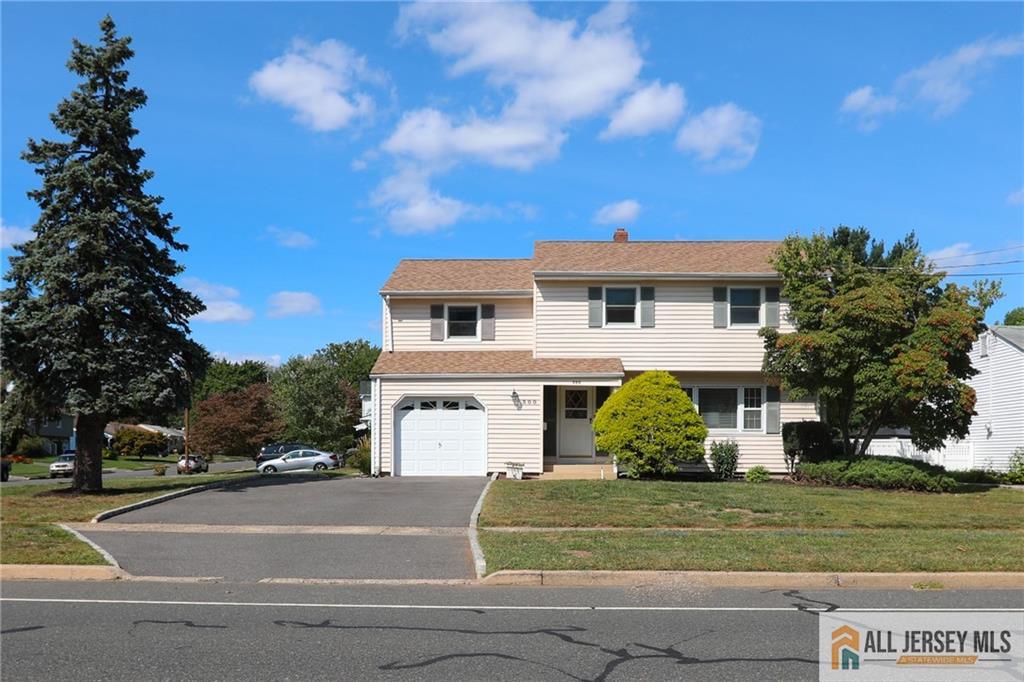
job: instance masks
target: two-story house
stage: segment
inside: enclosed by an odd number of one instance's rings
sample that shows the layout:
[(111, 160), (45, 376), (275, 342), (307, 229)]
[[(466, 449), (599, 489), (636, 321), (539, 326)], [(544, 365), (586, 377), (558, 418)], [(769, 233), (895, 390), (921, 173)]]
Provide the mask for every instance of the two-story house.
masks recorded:
[(504, 470), (507, 462), (523, 463), (525, 473), (539, 474), (560, 465), (607, 462), (595, 448), (592, 423), (596, 411), (614, 389), (643, 371), (655, 369), (671, 371), (694, 401), (709, 428), (708, 441), (730, 439), (740, 444), (740, 470), (761, 464), (773, 471), (785, 471), (780, 423), (818, 418), (815, 402), (790, 402), (762, 372), (763, 342), (757, 332), (761, 325), (787, 327), (785, 302), (779, 296), (780, 279), (769, 263), (778, 241), (630, 242), (627, 231), (618, 229), (611, 241), (538, 241), (531, 259), (402, 260), (382, 289), (383, 350), (371, 374), (373, 471), (395, 475), (481, 475)]

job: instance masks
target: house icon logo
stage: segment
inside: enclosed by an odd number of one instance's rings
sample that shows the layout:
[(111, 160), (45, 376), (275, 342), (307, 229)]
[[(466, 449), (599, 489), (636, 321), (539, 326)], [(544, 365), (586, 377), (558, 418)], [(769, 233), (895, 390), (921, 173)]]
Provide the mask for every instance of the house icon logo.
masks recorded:
[(860, 632), (849, 625), (844, 625), (832, 631), (831, 662), (831, 669), (836, 670), (859, 670)]

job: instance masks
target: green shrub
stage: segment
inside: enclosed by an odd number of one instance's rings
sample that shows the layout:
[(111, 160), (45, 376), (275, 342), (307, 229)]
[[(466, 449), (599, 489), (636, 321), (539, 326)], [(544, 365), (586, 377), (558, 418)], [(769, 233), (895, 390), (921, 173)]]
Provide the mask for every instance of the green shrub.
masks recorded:
[(629, 476), (634, 478), (646, 475), (661, 475), (677, 473), (679, 462), (700, 462), (704, 455), (703, 443), (707, 435), (707, 428), (689, 398), (672, 375), (664, 371), (648, 371), (630, 380), (608, 398), (597, 412), (593, 426), (597, 449), (615, 456), (621, 469)]
[(156, 456), (164, 452), (167, 445), (166, 438), (161, 434), (134, 427), (122, 427), (114, 437), (114, 449), (118, 452), (119, 456), (143, 458)]
[(812, 421), (785, 422), (782, 427), (783, 449), (788, 470), (792, 473), (797, 462), (820, 462), (829, 459), (833, 449), (830, 426), (822, 422)]
[(974, 484), (998, 484), (1002, 482), (1003, 475), (997, 471), (976, 469), (964, 471), (952, 471), (947, 474), (959, 483)]
[(159, 476), (166, 476), (167, 465), (163, 464), (155, 464), (153, 468), (154, 475)]
[(355, 448), (348, 455), (346, 459), (346, 466), (358, 469), (365, 475), (371, 474), (371, 447), (369, 438), (365, 436), (358, 440)]
[(16, 449), (16, 454), (31, 458), (46, 457), (50, 455), (49, 443), (45, 438), (38, 436), (23, 436), (18, 442)]
[(1009, 468), (1007, 472), (1002, 478), (1003, 482), (1017, 485), (1024, 484), (1024, 446), (1015, 448), (1011, 456), (1009, 462)]
[(758, 465), (753, 467), (746, 472), (744, 477), (747, 482), (752, 483), (763, 483), (770, 480), (770, 475), (767, 469), (764, 466)]
[(940, 467), (895, 458), (873, 457), (863, 457), (850, 460), (831, 460), (818, 463), (805, 463), (797, 465), (796, 478), (800, 480), (838, 486), (857, 486), (888, 489), (901, 489), (934, 492), (950, 491), (956, 488), (957, 482)]
[(735, 475), (739, 457), (739, 446), (735, 441), (729, 440), (721, 442), (713, 441), (710, 447), (710, 457), (711, 465), (716, 477), (721, 480), (731, 480)]
[(102, 458), (105, 460), (115, 460), (119, 459), (119, 454), (115, 450), (108, 448), (102, 448)]

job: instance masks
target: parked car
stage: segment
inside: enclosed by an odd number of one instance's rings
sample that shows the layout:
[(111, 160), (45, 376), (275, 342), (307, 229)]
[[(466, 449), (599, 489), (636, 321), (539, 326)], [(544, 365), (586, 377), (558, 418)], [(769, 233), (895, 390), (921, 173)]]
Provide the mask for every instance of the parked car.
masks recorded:
[(297, 450), (314, 450), (313, 446), (302, 443), (285, 443), (272, 443), (263, 447), (255, 459), (257, 465), (269, 460), (278, 458), (284, 455)]
[(2, 459), (0, 462), (0, 482), (5, 482), (9, 480), (12, 463), (9, 459)]
[(49, 478), (55, 478), (59, 476), (69, 477), (74, 474), (75, 466), (75, 455), (73, 451), (72, 452), (59, 455), (49, 466)]
[(209, 466), (205, 459), (200, 455), (191, 454), (187, 456), (182, 455), (177, 462), (177, 474), (205, 473), (209, 471)]
[(258, 469), (261, 474), (269, 474), (286, 471), (309, 470), (321, 471), (331, 468), (338, 468), (340, 464), (338, 455), (310, 449), (302, 449), (290, 452), (280, 457), (266, 461), (258, 465)]

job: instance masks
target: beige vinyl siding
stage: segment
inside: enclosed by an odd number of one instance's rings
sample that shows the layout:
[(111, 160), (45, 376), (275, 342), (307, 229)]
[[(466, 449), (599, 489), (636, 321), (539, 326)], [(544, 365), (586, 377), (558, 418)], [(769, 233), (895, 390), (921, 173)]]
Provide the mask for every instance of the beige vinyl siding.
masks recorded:
[(977, 342), (971, 352), (971, 364), (980, 372), (968, 382), (976, 390), (977, 400), (975, 408), (976, 414), (972, 420), (969, 439), (973, 444), (974, 468), (1007, 470), (1010, 456), (1016, 447), (1024, 446), (1024, 412), (1022, 396), (1024, 389), (1024, 352), (992, 332), (986, 332), (989, 357), (981, 357), (981, 340)]
[[(531, 350), (533, 346), (533, 303), (529, 297), (513, 299), (400, 299), (392, 297), (390, 303), (390, 325), (386, 315), (384, 321), (385, 348), (389, 347), (389, 336), (393, 329), (394, 351), (434, 350)], [(447, 304), (495, 304), (495, 341), (458, 340), (430, 341), (430, 304)]]
[[(380, 429), (381, 463), (382, 471), (390, 473), (393, 453), (395, 404), (407, 397), (473, 397), (485, 407), (488, 471), (504, 471), (506, 461), (523, 462), (527, 473), (538, 473), (542, 472), (542, 417), (543, 381), (535, 379), (394, 379), (382, 378), (381, 383), (382, 404)], [(519, 396), (520, 406), (514, 405), (511, 395), (514, 389)]]
[[(705, 450), (709, 454), (712, 441), (734, 440), (739, 446), (740, 454), (738, 469), (741, 473), (757, 465), (762, 465), (774, 473), (786, 473), (781, 433), (773, 434), (750, 432), (734, 429), (711, 429), (705, 443)], [(766, 385), (761, 373), (726, 373), (692, 372), (675, 374), (683, 387), (754, 387)], [(819, 417), (817, 401), (812, 399), (798, 401), (790, 400), (787, 394), (782, 393), (780, 407), (780, 424), (795, 421), (817, 421)]]
[[(589, 328), (588, 323), (587, 286), (620, 286), (619, 282), (561, 282), (539, 281), (536, 288), (536, 357), (620, 356), (626, 371), (655, 368), (676, 371), (759, 371), (762, 363), (763, 341), (757, 334), (757, 327), (731, 328), (713, 328), (713, 286), (757, 287), (778, 286), (777, 282), (739, 282), (671, 283), (652, 281), (621, 283), (622, 286), (655, 286), (655, 328)], [(779, 307), (783, 332), (793, 329), (786, 320), (788, 306), (783, 301)]]

